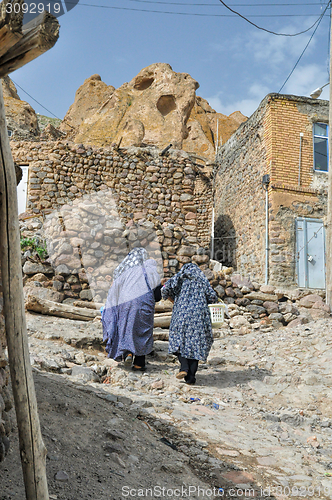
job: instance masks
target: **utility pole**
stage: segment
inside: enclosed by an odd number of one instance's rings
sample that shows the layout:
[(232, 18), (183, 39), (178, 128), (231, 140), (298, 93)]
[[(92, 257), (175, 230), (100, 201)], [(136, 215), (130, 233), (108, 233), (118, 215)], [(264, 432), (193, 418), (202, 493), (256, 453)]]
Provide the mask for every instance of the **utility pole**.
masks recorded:
[[(327, 211), (326, 240), (326, 302), (330, 307), (332, 312), (332, 32), (331, 30), (330, 39), (330, 90), (329, 113), (328, 147), (329, 151), (328, 166), (328, 188)], [(331, 1), (330, 3), (330, 22), (332, 28)]]
[(3, 287), (3, 309), (4, 313), (9, 362), (19, 436), (20, 453), (27, 500), (49, 500), (46, 472), (46, 457), (47, 451), (43, 442), (40, 426), (29, 352), (24, 306), (19, 227), (15, 169), (10, 146), (7, 129), (1, 79), (9, 73), (25, 65), (54, 46), (59, 36), (59, 25), (57, 19), (45, 11), (27, 24), (23, 25), (23, 0), (7, 0), (7, 2), (2, 1), (0, 5), (0, 25), (1, 39), (0, 62), (0, 262)]

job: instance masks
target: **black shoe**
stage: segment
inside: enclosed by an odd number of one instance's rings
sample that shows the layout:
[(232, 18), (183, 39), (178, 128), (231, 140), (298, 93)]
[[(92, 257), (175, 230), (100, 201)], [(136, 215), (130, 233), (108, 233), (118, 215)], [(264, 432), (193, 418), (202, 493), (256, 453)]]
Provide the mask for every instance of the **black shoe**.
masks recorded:
[(133, 365), (132, 368), (133, 371), (138, 371), (142, 372), (146, 371), (146, 367), (145, 366), (143, 367), (139, 367), (135, 365)]
[(187, 385), (195, 385), (196, 381), (196, 379), (188, 379), (188, 377), (185, 377), (184, 379)]

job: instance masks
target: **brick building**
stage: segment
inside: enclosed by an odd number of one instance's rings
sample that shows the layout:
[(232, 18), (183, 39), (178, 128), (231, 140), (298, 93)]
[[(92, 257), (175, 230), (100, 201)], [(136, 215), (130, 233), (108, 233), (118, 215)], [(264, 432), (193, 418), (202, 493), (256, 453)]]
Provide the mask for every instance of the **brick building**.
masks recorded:
[(215, 187), (215, 258), (235, 267), (239, 272), (259, 281), (263, 281), (266, 273), (266, 195), (262, 183), (263, 175), (269, 175), (268, 196), (268, 249), (268, 279), (270, 284), (314, 288), (325, 288), (324, 217), (326, 213), (327, 189), (327, 146), (329, 101), (288, 95), (268, 94), (256, 111), (218, 151)]

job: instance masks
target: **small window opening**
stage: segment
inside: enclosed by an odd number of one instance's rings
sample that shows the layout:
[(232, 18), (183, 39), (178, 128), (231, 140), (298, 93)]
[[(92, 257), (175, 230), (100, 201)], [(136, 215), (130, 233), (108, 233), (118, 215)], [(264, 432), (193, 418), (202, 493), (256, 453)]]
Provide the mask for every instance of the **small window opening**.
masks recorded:
[(323, 123), (315, 123), (314, 126), (314, 171), (328, 172), (328, 125)]

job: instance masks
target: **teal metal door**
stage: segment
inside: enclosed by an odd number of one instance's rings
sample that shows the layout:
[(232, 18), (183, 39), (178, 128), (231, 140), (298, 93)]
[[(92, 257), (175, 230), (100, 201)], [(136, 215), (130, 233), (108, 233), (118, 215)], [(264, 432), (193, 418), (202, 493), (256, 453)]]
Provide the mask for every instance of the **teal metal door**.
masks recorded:
[(296, 243), (297, 265), (297, 274), (299, 287), (308, 288), (325, 289), (325, 233), (323, 221), (319, 219), (298, 218), (296, 221)]

